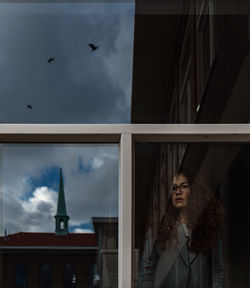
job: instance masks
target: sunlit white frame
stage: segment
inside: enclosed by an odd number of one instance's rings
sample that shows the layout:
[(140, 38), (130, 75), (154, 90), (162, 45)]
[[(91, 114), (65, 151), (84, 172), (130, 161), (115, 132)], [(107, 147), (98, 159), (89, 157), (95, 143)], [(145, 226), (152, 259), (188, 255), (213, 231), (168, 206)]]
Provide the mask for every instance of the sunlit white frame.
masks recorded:
[(220, 142), (243, 143), (250, 142), (250, 124), (0, 124), (0, 143), (118, 143), (120, 148), (119, 189), (119, 215), (118, 276), (118, 288), (128, 288), (133, 287), (133, 267), (132, 262), (133, 238), (133, 147), (135, 142), (200, 142)]

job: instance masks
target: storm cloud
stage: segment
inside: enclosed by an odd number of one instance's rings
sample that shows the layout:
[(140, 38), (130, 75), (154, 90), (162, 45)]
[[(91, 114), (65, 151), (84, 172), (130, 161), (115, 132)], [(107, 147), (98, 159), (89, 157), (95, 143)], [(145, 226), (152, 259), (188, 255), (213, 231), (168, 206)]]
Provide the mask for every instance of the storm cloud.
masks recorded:
[[(0, 20), (0, 85), (1, 89), (0, 106), (0, 122), (5, 123), (128, 123), (130, 119), (130, 110), (132, 63), (133, 29), (133, 7), (131, 2), (126, 5), (110, 4), (108, 9), (103, 3), (97, 4), (91, 9), (90, 3), (73, 3), (69, 5), (51, 4), (36, 6), (32, 4), (3, 4)], [(87, 43), (94, 43), (101, 48), (91, 53)], [(48, 63), (47, 59), (55, 56), (55, 61)], [(34, 109), (27, 109), (26, 105), (32, 105)]]

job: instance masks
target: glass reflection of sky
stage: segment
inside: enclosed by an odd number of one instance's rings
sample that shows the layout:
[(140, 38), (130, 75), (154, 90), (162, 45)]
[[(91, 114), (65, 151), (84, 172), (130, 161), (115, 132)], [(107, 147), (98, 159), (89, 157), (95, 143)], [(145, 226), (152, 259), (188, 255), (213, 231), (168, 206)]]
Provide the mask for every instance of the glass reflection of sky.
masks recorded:
[[(124, 3), (115, 2), (109, 3), (101, 2), (94, 3), (0, 3), (0, 85), (1, 89), (0, 108), (0, 123), (128, 123), (130, 119), (130, 102), (131, 94), (133, 32), (134, 10), (134, 3), (130, 2)], [(100, 47), (96, 50), (91, 52), (90, 43)], [(51, 57), (55, 61), (48, 62)]]
[(2, 202), (3, 209), (2, 213), (3, 225), (1, 233), (5, 230), (12, 234), (22, 231), (25, 232), (55, 232), (55, 222), (54, 217), (56, 213), (59, 187), (59, 170), (62, 166), (67, 213), (70, 218), (69, 225), (69, 231), (72, 233), (80, 233), (93, 232), (92, 217), (118, 217), (118, 145), (81, 145), (65, 144), (61, 145), (55, 144), (34, 145), (26, 144), (4, 144), (2, 147), (2, 163), (1, 167), (3, 195)]

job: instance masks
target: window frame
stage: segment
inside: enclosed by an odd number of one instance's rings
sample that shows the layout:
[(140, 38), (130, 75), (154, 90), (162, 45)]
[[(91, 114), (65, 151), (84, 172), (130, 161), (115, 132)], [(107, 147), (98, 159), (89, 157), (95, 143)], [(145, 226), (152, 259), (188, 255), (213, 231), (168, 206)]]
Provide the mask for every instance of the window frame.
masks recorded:
[(250, 124), (98, 124), (13, 124), (0, 124), (0, 141), (2, 144), (7, 143), (117, 143), (119, 146), (119, 209), (118, 256), (118, 288), (124, 288), (133, 287), (133, 258), (132, 254), (133, 248), (133, 191), (134, 179), (133, 175), (134, 159), (134, 144), (137, 142), (147, 142), (190, 143), (208, 142), (225, 143), (250, 143)]

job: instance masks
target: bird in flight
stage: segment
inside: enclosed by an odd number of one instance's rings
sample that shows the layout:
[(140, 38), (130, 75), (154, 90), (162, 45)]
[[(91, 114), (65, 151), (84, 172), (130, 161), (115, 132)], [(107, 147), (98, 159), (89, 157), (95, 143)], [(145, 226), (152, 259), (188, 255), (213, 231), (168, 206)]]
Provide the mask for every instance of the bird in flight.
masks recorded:
[(55, 57), (52, 57), (47, 60), (48, 63), (53, 63), (51, 62), (55, 61)]
[(28, 109), (33, 109), (33, 106), (29, 104), (27, 106)]
[(92, 52), (98, 49), (99, 47), (100, 46), (96, 46), (92, 43), (90, 43), (87, 45), (91, 48), (91, 52)]

